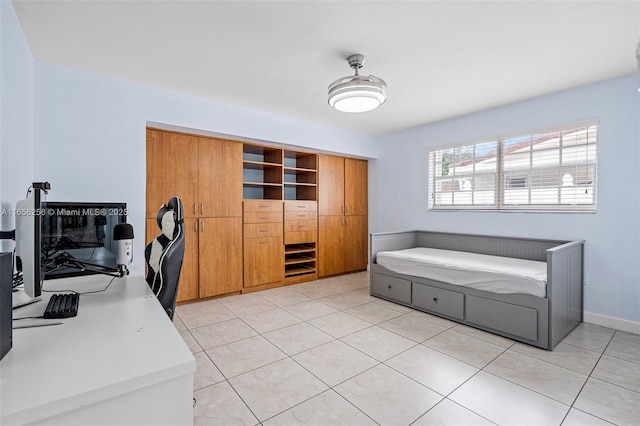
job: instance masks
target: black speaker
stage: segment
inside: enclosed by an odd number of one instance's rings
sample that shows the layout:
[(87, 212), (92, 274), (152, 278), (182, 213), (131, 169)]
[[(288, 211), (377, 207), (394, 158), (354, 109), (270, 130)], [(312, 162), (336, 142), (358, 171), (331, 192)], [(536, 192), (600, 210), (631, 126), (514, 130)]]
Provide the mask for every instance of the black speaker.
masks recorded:
[(13, 277), (12, 253), (0, 253), (0, 361), (12, 347), (12, 275)]

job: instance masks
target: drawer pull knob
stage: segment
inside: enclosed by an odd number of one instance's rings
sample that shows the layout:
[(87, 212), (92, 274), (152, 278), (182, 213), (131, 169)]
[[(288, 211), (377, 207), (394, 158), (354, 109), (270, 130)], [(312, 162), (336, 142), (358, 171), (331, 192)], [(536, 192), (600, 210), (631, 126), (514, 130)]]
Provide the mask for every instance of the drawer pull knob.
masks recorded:
[(434, 297), (433, 300), (433, 301), (437, 303), (438, 301), (438, 297)]
[(259, 232), (268, 232), (268, 230), (259, 230)]
[(303, 205), (299, 205), (296, 207), (301, 208), (305, 208), (308, 206)]
[(305, 224), (302, 224), (298, 225), (298, 227), (304, 227), (307, 225)]
[(388, 289), (391, 289), (392, 287), (392, 285), (388, 285)]
[(260, 219), (263, 220), (269, 219), (268, 215), (267, 217), (262, 217), (261, 215)]

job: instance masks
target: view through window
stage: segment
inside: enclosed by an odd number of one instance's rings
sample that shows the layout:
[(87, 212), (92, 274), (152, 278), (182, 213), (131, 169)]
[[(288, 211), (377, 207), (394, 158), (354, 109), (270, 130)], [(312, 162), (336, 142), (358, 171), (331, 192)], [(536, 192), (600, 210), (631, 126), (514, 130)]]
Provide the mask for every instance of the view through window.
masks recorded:
[(597, 163), (596, 148), (598, 123), (588, 122), (557, 130), (540, 132), (507, 138), (435, 149), (429, 152), (429, 210), (502, 210), (529, 211), (596, 211), (596, 167)]

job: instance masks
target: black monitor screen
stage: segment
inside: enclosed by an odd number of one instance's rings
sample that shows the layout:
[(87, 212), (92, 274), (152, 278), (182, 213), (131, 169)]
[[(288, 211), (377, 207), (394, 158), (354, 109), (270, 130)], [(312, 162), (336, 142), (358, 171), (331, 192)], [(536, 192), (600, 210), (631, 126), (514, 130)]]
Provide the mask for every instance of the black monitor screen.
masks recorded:
[[(63, 202), (47, 202), (45, 206), (45, 214), (42, 225), (42, 250), (48, 260), (44, 279), (67, 277), (95, 273), (103, 267), (112, 268), (117, 268), (115, 243), (113, 239), (113, 229), (116, 224), (126, 222), (127, 209), (125, 203), (85, 203)], [(65, 262), (60, 261), (65, 258)]]

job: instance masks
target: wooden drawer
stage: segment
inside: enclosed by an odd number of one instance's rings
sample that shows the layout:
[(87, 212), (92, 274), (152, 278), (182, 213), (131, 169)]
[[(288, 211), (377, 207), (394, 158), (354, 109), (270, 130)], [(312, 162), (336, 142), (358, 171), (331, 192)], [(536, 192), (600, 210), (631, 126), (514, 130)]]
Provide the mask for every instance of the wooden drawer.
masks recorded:
[(469, 323), (517, 336), (529, 340), (534, 341), (538, 340), (537, 318), (537, 310), (530, 308), (468, 295), (466, 306), (466, 318)]
[(284, 215), (285, 221), (294, 220), (317, 220), (317, 211), (285, 211)]
[(315, 228), (314, 230), (293, 232), (286, 232), (284, 239), (286, 244), (292, 244), (311, 243), (317, 241), (317, 234)]
[(263, 224), (244, 224), (244, 238), (257, 238), (264, 237), (283, 236), (283, 228), (282, 223), (265, 223)]
[(385, 298), (401, 302), (407, 304), (411, 304), (411, 281), (401, 279), (378, 274), (372, 274), (371, 281), (371, 292), (376, 295)]
[(278, 223), (282, 222), (282, 212), (245, 212), (244, 215), (244, 223)]
[(452, 291), (442, 289), (418, 283), (413, 283), (413, 305), (419, 308), (454, 318), (464, 320), (464, 294)]
[(285, 201), (284, 204), (285, 211), (317, 211), (317, 201)]
[(245, 200), (243, 203), (243, 208), (245, 213), (248, 212), (283, 212), (283, 205), (282, 201), (276, 200)]
[(285, 221), (284, 226), (285, 232), (313, 231), (315, 232), (317, 229), (317, 220), (295, 220), (291, 221)]
[(244, 287), (248, 287), (281, 281), (284, 279), (284, 248), (281, 237), (250, 238), (244, 241)]

